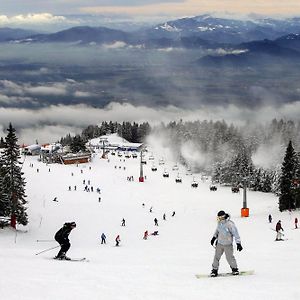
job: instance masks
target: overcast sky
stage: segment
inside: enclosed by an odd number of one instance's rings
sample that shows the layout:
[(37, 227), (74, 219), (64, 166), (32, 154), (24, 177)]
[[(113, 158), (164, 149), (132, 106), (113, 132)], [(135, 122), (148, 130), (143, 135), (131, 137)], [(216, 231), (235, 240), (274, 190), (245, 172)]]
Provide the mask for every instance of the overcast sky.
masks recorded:
[(107, 13), (128, 14), (133, 16), (144, 15), (168, 15), (173, 16), (196, 15), (208, 12), (221, 12), (246, 14), (251, 13), (283, 15), (293, 15), (300, 14), (300, 0), (244, 0), (240, 1), (234, 0), (2, 0), (0, 3), (0, 15), (11, 16), (22, 14), (38, 13), (65, 14), (89, 13), (93, 14), (98, 13), (100, 14)]

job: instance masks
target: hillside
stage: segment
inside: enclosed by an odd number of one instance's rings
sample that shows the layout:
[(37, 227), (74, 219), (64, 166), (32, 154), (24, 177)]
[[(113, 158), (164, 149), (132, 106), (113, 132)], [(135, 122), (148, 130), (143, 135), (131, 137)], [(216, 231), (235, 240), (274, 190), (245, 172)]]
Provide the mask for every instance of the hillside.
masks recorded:
[[(0, 291), (2, 299), (38, 300), (42, 299), (79, 300), (102, 298), (107, 300), (128, 299), (172, 300), (177, 299), (217, 299), (225, 295), (230, 299), (276, 299), (298, 299), (300, 295), (298, 287), (299, 277), (297, 271), (300, 265), (298, 257), (298, 247), (300, 239), (300, 230), (293, 230), (293, 220), (299, 213), (279, 213), (275, 195), (248, 191), (250, 218), (241, 218), (242, 193), (233, 195), (229, 187), (219, 187), (216, 192), (209, 191), (210, 180), (201, 179), (200, 174), (194, 174), (194, 179), (199, 181), (199, 188), (191, 189), (192, 176), (186, 175), (186, 171), (181, 165), (179, 171), (172, 170), (173, 162), (169, 160), (165, 153), (155, 154), (156, 172), (151, 171), (153, 161), (146, 155), (147, 163), (144, 169), (147, 181), (138, 184), (139, 168), (139, 159), (128, 158), (109, 155), (109, 160), (100, 159), (100, 154), (96, 153), (91, 163), (84, 165), (46, 165), (37, 161), (37, 157), (26, 157), (22, 167), (26, 177), (30, 223), (26, 228), (19, 227), (17, 233), (8, 228), (0, 230), (1, 266)], [(232, 220), (236, 223), (240, 233), (244, 250), (239, 253), (235, 253), (240, 270), (255, 270), (255, 275), (243, 277), (196, 279), (194, 274), (199, 273), (209, 274), (214, 253), (210, 240), (216, 226), (216, 213), (222, 209), (231, 214)], [(56, 242), (37, 242), (37, 240), (51, 240), (58, 229), (67, 221), (75, 221), (78, 227), (69, 235), (72, 246), (68, 253), (69, 257), (87, 257), (90, 262), (71, 262), (50, 260), (57, 253), (57, 249), (38, 255), (34, 255), (44, 249), (57, 246)], [(275, 242), (274, 224), (269, 224), (267, 218), (270, 212), (273, 216), (274, 223), (281, 219), (287, 241)], [(90, 180), (95, 192), (84, 192), (83, 180)], [(159, 236), (151, 236), (146, 241), (142, 239), (145, 230), (152, 232), (159, 229)], [(219, 271), (229, 271), (229, 267), (223, 256)], [(121, 238), (121, 248), (114, 247), (114, 239), (118, 233)], [(100, 245), (100, 236), (103, 231), (107, 236), (107, 245)], [(179, 172), (182, 178), (182, 184), (175, 184), (175, 178)], [(158, 161), (163, 155), (167, 165), (159, 165)], [(165, 169), (170, 172), (170, 178), (162, 178)], [(120, 227), (122, 218), (126, 219), (126, 227)], [(154, 226), (153, 220), (157, 216), (159, 227)], [(127, 180), (127, 176), (134, 176), (135, 181), (131, 182)], [(162, 216), (166, 212), (167, 220), (163, 221)], [(101, 190), (101, 196), (96, 191), (98, 186)], [(170, 216), (173, 211), (177, 212), (174, 218)], [(153, 213), (148, 211), (153, 206)], [(58, 203), (52, 200), (57, 197)]]

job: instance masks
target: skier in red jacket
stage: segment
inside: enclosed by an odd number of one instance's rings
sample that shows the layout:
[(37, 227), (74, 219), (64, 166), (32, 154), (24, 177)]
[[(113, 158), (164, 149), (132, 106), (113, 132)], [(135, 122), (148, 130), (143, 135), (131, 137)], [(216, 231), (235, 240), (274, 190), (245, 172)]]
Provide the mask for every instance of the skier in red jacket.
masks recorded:
[(147, 240), (148, 236), (148, 232), (147, 229), (144, 233), (143, 239), (146, 240)]

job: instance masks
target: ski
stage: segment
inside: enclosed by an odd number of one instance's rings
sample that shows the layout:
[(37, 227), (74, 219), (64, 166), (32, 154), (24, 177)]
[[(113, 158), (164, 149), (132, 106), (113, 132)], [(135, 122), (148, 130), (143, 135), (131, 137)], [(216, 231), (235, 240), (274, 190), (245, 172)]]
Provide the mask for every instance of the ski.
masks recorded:
[[(254, 270), (251, 270), (247, 271), (240, 271), (238, 275), (234, 275), (231, 273), (219, 273), (217, 277), (228, 277), (233, 276), (231, 277), (240, 276), (252, 275), (254, 274)], [(215, 277), (211, 277), (210, 274), (197, 274), (195, 275), (197, 279), (206, 278), (213, 278)]]
[(75, 261), (80, 262), (88, 262), (90, 261), (86, 258), (73, 258), (69, 260), (72, 261), (77, 262)]
[(76, 258), (64, 259), (60, 259), (52, 258), (55, 260), (59, 261), (63, 261), (78, 262), (88, 262), (90, 261), (86, 258), (85, 257), (81, 258)]

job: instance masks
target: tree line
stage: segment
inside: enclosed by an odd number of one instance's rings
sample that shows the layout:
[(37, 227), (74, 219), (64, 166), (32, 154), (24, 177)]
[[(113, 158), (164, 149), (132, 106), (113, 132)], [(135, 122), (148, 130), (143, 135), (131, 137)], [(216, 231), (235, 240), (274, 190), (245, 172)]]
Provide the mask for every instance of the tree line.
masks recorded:
[[(300, 206), (299, 200), (300, 160), (299, 156), (300, 144), (300, 122), (287, 121), (274, 119), (268, 124), (263, 125), (249, 123), (243, 126), (235, 126), (224, 121), (205, 121), (184, 122), (181, 120), (178, 122), (171, 122), (167, 124), (162, 124), (152, 129), (152, 133), (159, 137), (163, 140), (164, 146), (170, 146), (177, 160), (193, 168), (195, 172), (201, 172), (212, 176), (212, 182), (220, 184), (241, 187), (246, 183), (247, 187), (255, 191), (268, 192), (273, 192), (279, 196), (280, 205), (279, 206), (280, 210), (299, 208)], [(268, 150), (275, 146), (279, 149), (282, 154), (281, 159), (266, 167), (254, 162), (253, 158), (257, 152), (263, 145), (263, 160), (265, 160), (274, 154)], [(292, 171), (286, 171), (285, 160), (282, 163), (282, 158), (285, 150), (292, 143), (296, 150), (290, 155), (292, 158), (288, 166)], [(193, 153), (188, 155), (184, 152), (187, 146), (193, 149)], [(199, 160), (188, 157), (192, 155)]]
[(135, 143), (140, 143), (144, 142), (146, 137), (150, 134), (151, 128), (148, 122), (143, 123), (139, 124), (135, 122), (132, 123), (128, 122), (119, 123), (110, 121), (111, 122), (103, 122), (99, 125), (90, 125), (86, 128), (82, 130), (82, 133), (72, 136), (69, 134), (64, 137), (60, 138), (60, 143), (65, 146), (69, 144), (71, 152), (76, 153), (80, 151), (86, 151), (86, 142), (91, 139), (99, 137), (103, 135), (111, 134), (116, 133), (123, 138), (130, 142)]

